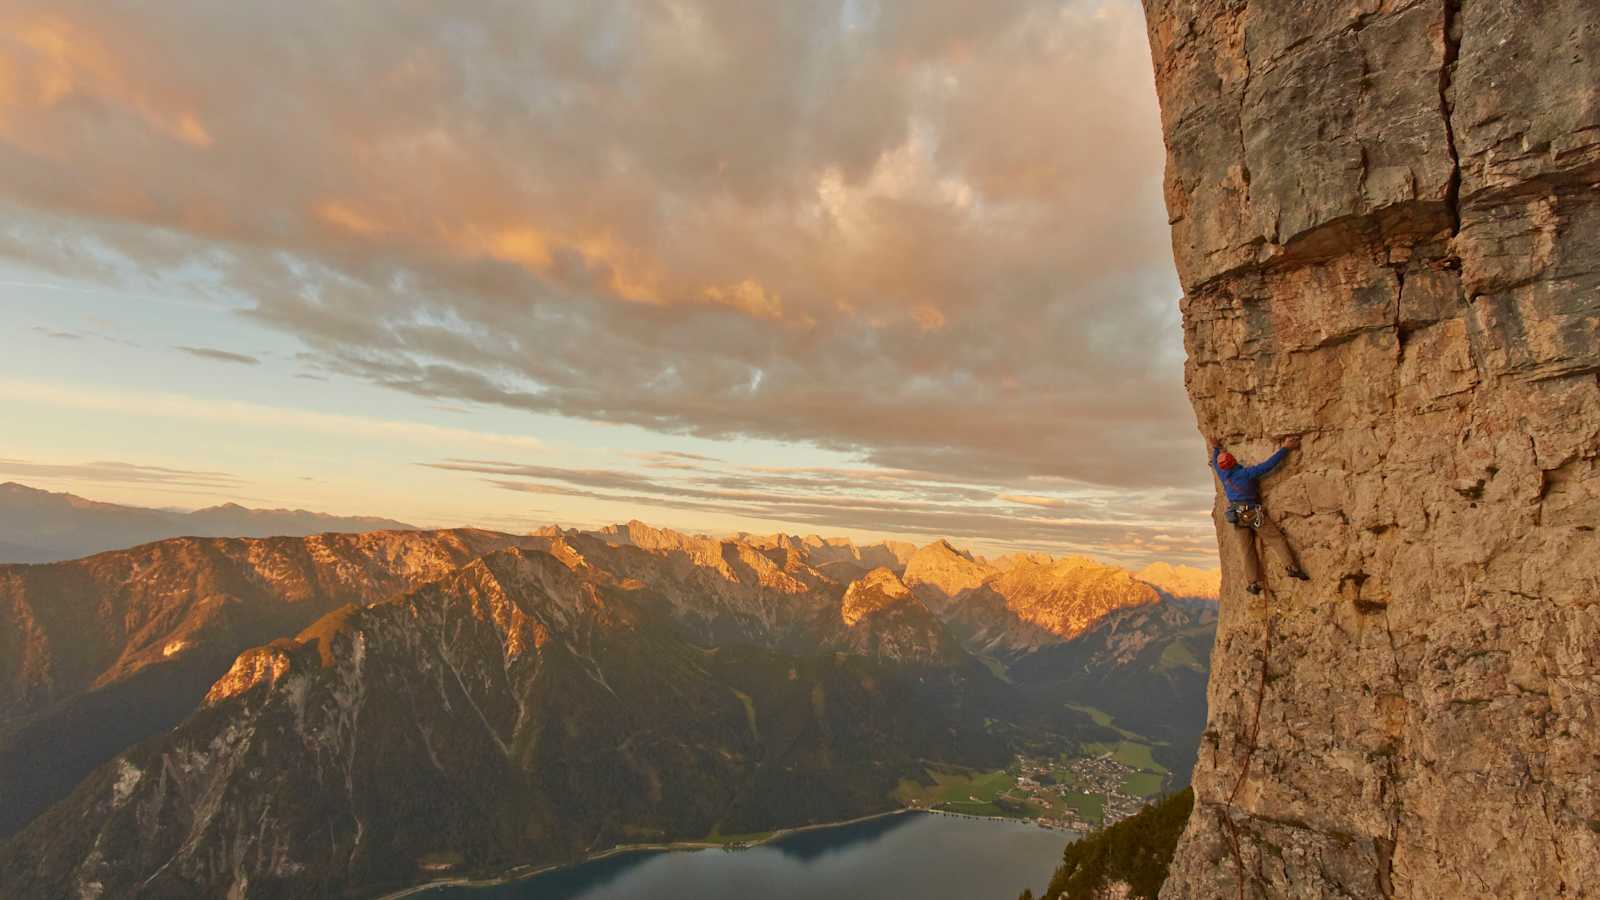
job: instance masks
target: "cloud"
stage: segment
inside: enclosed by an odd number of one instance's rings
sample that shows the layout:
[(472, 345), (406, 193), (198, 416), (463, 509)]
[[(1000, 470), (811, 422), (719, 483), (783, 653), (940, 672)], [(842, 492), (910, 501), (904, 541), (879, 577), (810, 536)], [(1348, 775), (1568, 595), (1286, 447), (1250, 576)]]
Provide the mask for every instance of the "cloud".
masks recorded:
[(998, 497), (1002, 501), (1046, 508), (1061, 508), (1068, 505), (1068, 501), (1058, 498), (1024, 495), (1003, 494)]
[(125, 339), (89, 330), (81, 330), (61, 329), (40, 325), (34, 325), (31, 330), (49, 339), (67, 341), (80, 341), (88, 339), (95, 339), (130, 347), (137, 347), (136, 343)]
[[(572, 468), (498, 461), (457, 459), (422, 464), (437, 470), (475, 474), (497, 489), (541, 496), (558, 496), (613, 503), (631, 510), (652, 509), (721, 514), (770, 522), (776, 527), (863, 531), (902, 535), (961, 538), (998, 546), (1062, 553), (1087, 553), (1128, 561), (1160, 559), (1208, 563), (1214, 559), (1214, 537), (1208, 517), (1147, 517), (1117, 496), (1090, 498), (997, 496), (986, 487), (925, 480), (926, 473), (838, 469), (786, 469), (708, 464), (691, 470), (655, 469), (648, 473), (619, 469)], [(1136, 498), (1159, 504), (1160, 495)]]
[(42, 326), (33, 326), (34, 331), (43, 335), (48, 338), (60, 340), (81, 340), (86, 336), (82, 333), (73, 331), (55, 329)]
[(333, 414), (238, 401), (213, 401), (178, 393), (110, 388), (87, 388), (78, 386), (0, 377), (0, 398), (35, 403), (162, 419), (185, 419), (221, 424), (309, 431), (339, 436), (357, 435), (427, 445), (453, 444), (486, 445), (518, 450), (536, 450), (545, 445), (536, 437), (343, 414)]
[(14, 0), (0, 16), (0, 165), (0, 250), (49, 271), (125, 272), (206, 284), (250, 298), (250, 319), (300, 338), (319, 373), (342, 374), (443, 403), (473, 402), (714, 438), (764, 437), (850, 452), (871, 466), (1013, 485), (1041, 474), (1124, 492), (1204, 483), (1193, 426), (1182, 388), (1176, 298), (1160, 184), (1163, 153), (1141, 11), (1129, 0), (925, 0), (597, 2), (441, 6), (411, 1), (327, 10), (278, 5)]
[(232, 487), (243, 483), (238, 477), (224, 472), (202, 471), (143, 465), (117, 461), (100, 461), (76, 464), (52, 464), (0, 457), (0, 473), (21, 478), (58, 479), (131, 484), (156, 484), (198, 487)]
[(254, 365), (259, 365), (260, 361), (257, 357), (213, 348), (186, 346), (177, 346), (173, 349), (201, 358), (237, 364)]

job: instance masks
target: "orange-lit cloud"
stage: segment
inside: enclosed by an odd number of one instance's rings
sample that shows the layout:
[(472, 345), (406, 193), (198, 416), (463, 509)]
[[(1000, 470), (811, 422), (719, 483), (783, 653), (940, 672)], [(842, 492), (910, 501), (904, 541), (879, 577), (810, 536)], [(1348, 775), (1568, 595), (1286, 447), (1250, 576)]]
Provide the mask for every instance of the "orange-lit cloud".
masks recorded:
[(196, 148), (211, 147), (213, 138), (196, 110), (185, 107), (178, 97), (165, 94), (158, 85), (140, 80), (98, 34), (61, 15), (37, 14), (0, 17), (0, 28), (11, 36), (0, 44), (0, 125), (10, 135), (24, 121), (58, 109), (77, 100), (119, 107), (140, 118), (149, 129)]
[(727, 286), (713, 286), (706, 288), (704, 294), (710, 302), (740, 310), (754, 317), (772, 319), (781, 319), (783, 311), (781, 297), (771, 293), (759, 282), (754, 279), (746, 279), (736, 284)]
[(483, 403), (710, 437), (758, 436), (851, 452), (870, 464), (1016, 482), (1039, 473), (1100, 485), (1188, 484), (1194, 473), (1171, 464), (1198, 443), (1182, 390), (1176, 299), (1160, 184), (1163, 151), (1140, 9), (1125, 0), (927, 0), (918, 4), (692, 0), (666, 5), (627, 2), (346, 6), (334, 15), (292, 5), (10, 0), (0, 21), (0, 168), (19, 176), (0, 181), (1, 251), (52, 269), (120, 254), (120, 268), (181, 279), (199, 270), (253, 303), (252, 320), (297, 336), (325, 370), (429, 398)]
[(380, 234), (388, 229), (375, 219), (357, 210), (338, 201), (328, 200), (319, 204), (316, 210), (316, 216), (329, 225), (346, 232), (361, 236), (370, 236)]
[(944, 327), (947, 322), (946, 318), (937, 308), (926, 305), (916, 306), (910, 314), (924, 330), (936, 330)]

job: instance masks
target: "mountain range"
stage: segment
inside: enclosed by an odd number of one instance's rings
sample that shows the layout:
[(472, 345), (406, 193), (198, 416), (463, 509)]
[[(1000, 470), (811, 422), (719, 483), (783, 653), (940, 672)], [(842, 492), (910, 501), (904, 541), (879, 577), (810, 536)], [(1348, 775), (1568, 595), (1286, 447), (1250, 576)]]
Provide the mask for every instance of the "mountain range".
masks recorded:
[(0, 563), (41, 563), (79, 558), (91, 554), (177, 536), (234, 536), (239, 537), (302, 536), (327, 532), (358, 532), (387, 529), (412, 529), (408, 524), (378, 517), (343, 517), (296, 509), (251, 509), (232, 502), (189, 512), (126, 506), (89, 500), (70, 493), (49, 492), (14, 482), (0, 483)]
[[(269, 538), (177, 538), (50, 565), (0, 565), (0, 827), (0, 892), (8, 896), (356, 896), (417, 881), (424, 870), (490, 871), (521, 863), (564, 861), (622, 843), (736, 834), (882, 811), (902, 779), (927, 779), (930, 767), (998, 768), (1019, 748), (1115, 741), (1141, 711), (1204, 702), (1205, 658), (1215, 605), (1176, 597), (1122, 570), (1087, 560), (1017, 556), (988, 561), (940, 541), (923, 548), (780, 536), (695, 537), (634, 522), (589, 532), (549, 528), (526, 536), (474, 530), (398, 531)], [(1172, 745), (1194, 744), (1199, 729), (1151, 721)], [(1116, 726), (1103, 725), (1076, 708), (1088, 704), (1115, 716)]]
[(66, 562), (38, 565), (0, 565), (0, 835), (11, 832), (60, 797), (91, 770), (134, 742), (179, 723), (242, 650), (297, 631), (342, 604), (371, 602), (420, 587), (488, 552), (518, 543), (517, 536), (470, 530), (431, 532), (382, 532), (271, 538), (177, 538)]

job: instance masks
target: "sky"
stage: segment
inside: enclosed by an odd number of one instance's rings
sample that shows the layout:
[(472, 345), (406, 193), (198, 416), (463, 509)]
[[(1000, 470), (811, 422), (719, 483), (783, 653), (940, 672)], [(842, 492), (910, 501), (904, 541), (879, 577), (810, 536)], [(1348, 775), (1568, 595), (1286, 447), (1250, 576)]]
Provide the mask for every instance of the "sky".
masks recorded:
[(1210, 478), (1183, 389), (1181, 328), (1161, 182), (1164, 153), (1142, 14), (1134, 0), (889, 0), (228, 4), (183, 0), (0, 0), (0, 422), (0, 478), (134, 505), (191, 508), (225, 501), (508, 529), (642, 520), (692, 531), (813, 533), (922, 541), (945, 535), (988, 552), (1078, 553), (1123, 562), (1214, 562)]

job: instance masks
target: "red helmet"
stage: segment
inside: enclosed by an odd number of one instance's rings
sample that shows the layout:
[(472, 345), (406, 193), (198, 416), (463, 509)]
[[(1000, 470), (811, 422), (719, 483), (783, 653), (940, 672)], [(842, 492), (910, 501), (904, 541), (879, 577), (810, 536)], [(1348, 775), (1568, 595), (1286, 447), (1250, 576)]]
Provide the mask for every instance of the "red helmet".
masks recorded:
[(1217, 459), (1217, 464), (1219, 469), (1226, 470), (1234, 468), (1237, 464), (1236, 458), (1230, 452), (1222, 452)]

